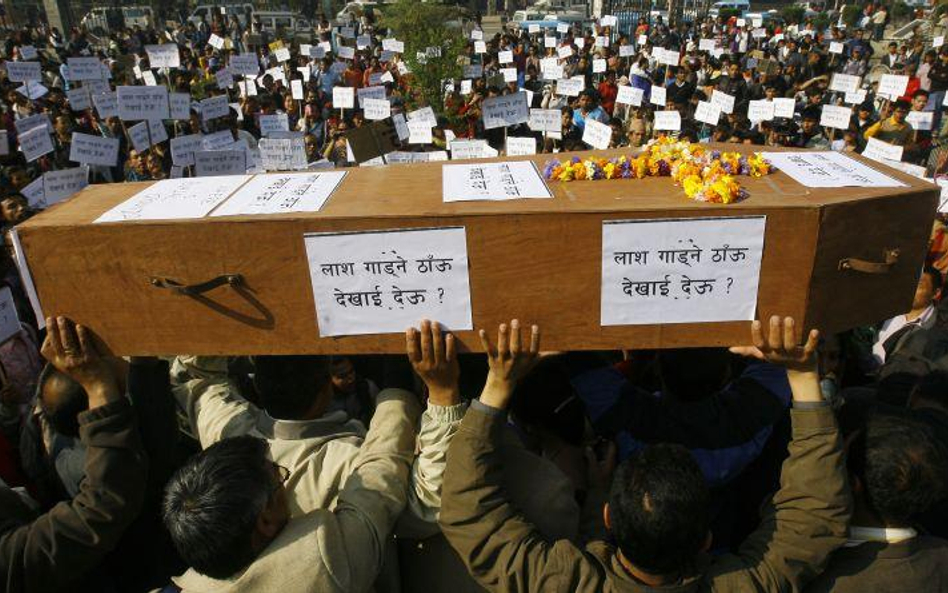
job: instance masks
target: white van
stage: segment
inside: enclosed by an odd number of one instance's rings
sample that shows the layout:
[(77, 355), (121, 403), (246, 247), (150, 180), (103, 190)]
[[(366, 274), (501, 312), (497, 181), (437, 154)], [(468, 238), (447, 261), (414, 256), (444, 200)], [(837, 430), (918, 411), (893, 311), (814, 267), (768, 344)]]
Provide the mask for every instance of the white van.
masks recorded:
[(358, 1), (348, 2), (336, 15), (337, 24), (346, 24), (356, 20), (368, 11), (377, 11), (383, 3), (369, 0), (356, 0)]
[(749, 0), (722, 0), (714, 3), (709, 10), (709, 16), (716, 17), (720, 14), (721, 10), (738, 10), (742, 16), (751, 9)]
[(224, 16), (225, 22), (229, 22), (231, 16), (236, 15), (242, 26), (246, 27), (248, 24), (248, 15), (252, 16), (255, 12), (252, 4), (248, 3), (243, 4), (237, 3), (229, 3), (225, 4), (201, 4), (196, 6), (194, 10), (187, 20), (195, 25), (200, 24), (202, 16), (209, 25), (212, 21), (212, 15), (217, 14)]
[(272, 33), (276, 33), (281, 28), (287, 32), (301, 32), (312, 31), (312, 26), (310, 22), (299, 13), (286, 11), (256, 11), (254, 14), (254, 20), (259, 22), (262, 30)]

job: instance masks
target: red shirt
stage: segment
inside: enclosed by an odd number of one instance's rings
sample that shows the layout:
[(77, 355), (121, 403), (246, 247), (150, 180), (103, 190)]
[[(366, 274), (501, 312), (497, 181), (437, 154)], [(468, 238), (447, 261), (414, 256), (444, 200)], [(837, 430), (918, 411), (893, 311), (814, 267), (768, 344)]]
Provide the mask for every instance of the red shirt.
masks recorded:
[(612, 115), (618, 91), (617, 85), (604, 80), (604, 81), (599, 84), (598, 89), (600, 97), (600, 103), (603, 109), (610, 115)]

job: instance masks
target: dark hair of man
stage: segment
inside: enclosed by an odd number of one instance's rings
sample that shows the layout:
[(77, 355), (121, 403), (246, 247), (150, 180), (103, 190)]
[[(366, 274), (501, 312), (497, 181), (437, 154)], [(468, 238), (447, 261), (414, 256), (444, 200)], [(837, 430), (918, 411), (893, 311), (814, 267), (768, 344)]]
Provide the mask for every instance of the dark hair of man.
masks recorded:
[(618, 467), (612, 486), (609, 501), (610, 526), (622, 555), (636, 567), (651, 574), (668, 575), (684, 572), (701, 550), (707, 536), (709, 521), (709, 492), (700, 469), (688, 450), (684, 446), (673, 444), (650, 445), (635, 453)]
[[(78, 418), (79, 414), (88, 408), (88, 398), (86, 393), (80, 385), (68, 376), (60, 372), (48, 363), (41, 372), (38, 383), (41, 406), (46, 419), (55, 431), (59, 434), (79, 439), (79, 427)], [(58, 393), (56, 398), (47, 398), (47, 390), (54, 390)], [(49, 400), (55, 399), (55, 403)]]
[(730, 356), (727, 350), (722, 348), (663, 349), (658, 355), (659, 372), (667, 395), (672, 396), (682, 401), (695, 401), (715, 393), (721, 389), (730, 374)]
[(923, 274), (926, 274), (930, 276), (932, 283), (932, 289), (934, 293), (943, 288), (944, 278), (939, 270), (927, 264), (923, 269)]
[(198, 572), (210, 577), (220, 579), (231, 577), (250, 564), (256, 555), (252, 542), (256, 521), (273, 491), (274, 478), (268, 466), (266, 441), (254, 437), (240, 436), (219, 441), (193, 457), (175, 473), (166, 487), (163, 505), (163, 520), (182, 559)]
[(878, 517), (891, 526), (908, 526), (914, 516), (925, 511), (935, 502), (943, 498), (947, 487), (945, 469), (948, 465), (948, 451), (935, 437), (927, 424), (904, 413), (887, 412), (874, 414), (870, 419), (865, 429), (856, 435), (848, 450), (847, 465), (850, 472), (862, 482), (865, 501)]
[(254, 376), (254, 385), (260, 398), (261, 404), (273, 418), (290, 420), (299, 419), (311, 408), (316, 397), (330, 380), (329, 357), (310, 355), (308, 356), (262, 356), (254, 358), (255, 371)]

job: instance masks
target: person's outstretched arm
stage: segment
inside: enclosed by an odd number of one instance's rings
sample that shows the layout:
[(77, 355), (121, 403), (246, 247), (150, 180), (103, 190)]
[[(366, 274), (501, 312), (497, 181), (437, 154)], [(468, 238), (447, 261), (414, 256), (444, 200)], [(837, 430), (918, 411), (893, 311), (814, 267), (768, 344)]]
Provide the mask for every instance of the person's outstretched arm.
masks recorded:
[(8, 591), (62, 591), (96, 565), (113, 549), (126, 527), (135, 519), (142, 505), (147, 471), (147, 463), (129, 402), (122, 395), (110, 365), (100, 355), (89, 330), (62, 317), (47, 320), (48, 334), (42, 348), (43, 355), (59, 370), (80, 384), (88, 395), (89, 409), (79, 415), (80, 438), (86, 449), (85, 477), (75, 500), (61, 503), (31, 523), (9, 530), (0, 537), (0, 578)]
[(449, 448), (445, 473), (440, 520), (442, 531), (471, 574), (480, 585), (493, 592), (524, 591), (597, 591), (603, 577), (577, 547), (564, 539), (551, 544), (510, 504), (501, 486), (503, 472), (500, 455), (507, 408), (515, 384), (531, 367), (539, 351), (539, 329), (534, 325), (529, 345), (522, 345), (518, 321), (513, 320), (509, 333), (506, 325), (501, 325), (496, 349), (492, 348), (481, 329), (481, 339), (489, 358), (490, 369), (484, 390), (479, 401), (473, 402)]
[(789, 446), (790, 457), (783, 464), (780, 489), (776, 494), (758, 529), (740, 547), (737, 554), (720, 557), (714, 562), (707, 576), (716, 591), (752, 590), (769, 591), (798, 591), (824, 569), (830, 554), (845, 542), (851, 510), (851, 497), (846, 477), (842, 443), (833, 413), (821, 394), (815, 356), (818, 333), (812, 330), (804, 346), (797, 346), (794, 319), (770, 319), (768, 339), (763, 338), (760, 322), (754, 322), (752, 329), (752, 347), (732, 348), (734, 352), (785, 366), (793, 395), (792, 424), (793, 438)]

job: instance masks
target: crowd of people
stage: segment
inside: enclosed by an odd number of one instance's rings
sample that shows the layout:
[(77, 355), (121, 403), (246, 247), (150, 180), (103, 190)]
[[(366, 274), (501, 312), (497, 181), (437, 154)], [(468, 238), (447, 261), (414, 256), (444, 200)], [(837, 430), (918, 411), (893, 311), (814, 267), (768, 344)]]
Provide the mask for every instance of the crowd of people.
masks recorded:
[[(540, 328), (514, 321), (479, 331), (481, 354), (459, 354), (455, 337), (431, 320), (405, 330), (406, 355), (113, 358), (94, 330), (63, 317), (35, 320), (11, 253), (2, 252), (2, 282), (14, 295), (22, 329), (0, 347), (0, 574), (8, 592), (441, 591), (948, 591), (948, 414), (948, 300), (941, 297), (948, 264), (948, 229), (936, 220), (928, 259), (910, 311), (872, 326), (827, 336), (780, 317), (753, 323), (746, 342), (730, 348), (643, 350), (633, 343), (616, 352), (543, 352)], [(461, 27), (467, 42), (457, 64), (465, 76), (446, 81), (429, 142), (416, 142), (398, 125), (397, 152), (423, 160), (463, 140), (483, 140), (481, 156), (504, 153), (509, 137), (534, 137), (538, 153), (588, 150), (582, 134), (589, 120), (612, 126), (611, 147), (639, 147), (657, 137), (863, 152), (872, 138), (901, 150), (901, 167), (930, 179), (948, 172), (939, 144), (948, 129), (942, 114), (948, 82), (948, 49), (919, 37), (876, 46), (862, 30), (733, 18), (668, 25), (644, 19), (624, 34), (608, 22), (486, 35), (477, 25)], [(288, 137), (302, 141), (308, 166), (354, 166), (346, 132), (367, 125), (363, 109), (333, 106), (334, 89), (381, 87), (393, 119), (427, 109), (392, 33), (368, 16), (335, 26), (322, 17), (307, 44), (269, 34), (250, 19), (231, 14), (175, 26), (123, 29), (98, 37), (77, 28), (65, 36), (38, 23), (5, 31), (5, 61), (40, 61), (43, 77), (38, 86), (0, 79), (6, 143), (0, 210), (6, 232), (47, 204), (26, 190), (46, 173), (76, 168), (70, 149), (76, 132), (120, 140), (117, 162), (87, 167), (90, 183), (111, 183), (196, 175), (193, 165), (176, 162), (170, 143), (181, 135), (226, 133), (260, 167), (261, 115), (285, 114)], [(168, 138), (136, 151), (126, 122), (113, 113), (103, 117), (94, 98), (122, 86), (163, 86), (192, 100), (188, 119), (158, 121)], [(531, 109), (558, 110), (561, 129), (538, 131), (523, 123), (485, 130), (482, 103), (523, 89)], [(23, 120), (47, 114), (53, 150), (29, 161), (17, 148)], [(100, 86), (71, 79), (69, 57), (99, 57), (110, 75)], [(151, 68), (147, 45), (176, 45), (180, 67)], [(219, 76), (238, 54), (256, 55), (259, 76)], [(232, 108), (227, 115), (204, 118), (201, 101), (224, 94)], [(826, 127), (824, 107), (852, 107), (849, 125)], [(905, 78), (899, 96), (879, 94), (880, 71)], [(720, 109), (718, 122), (699, 121), (695, 111), (706, 102)], [(90, 104), (74, 110), (69, 92), (88, 85)], [(656, 112), (678, 112), (678, 130), (656, 125)], [(558, 80), (582, 78), (580, 91), (561, 95)], [(833, 75), (858, 76), (856, 87), (839, 90)]]

